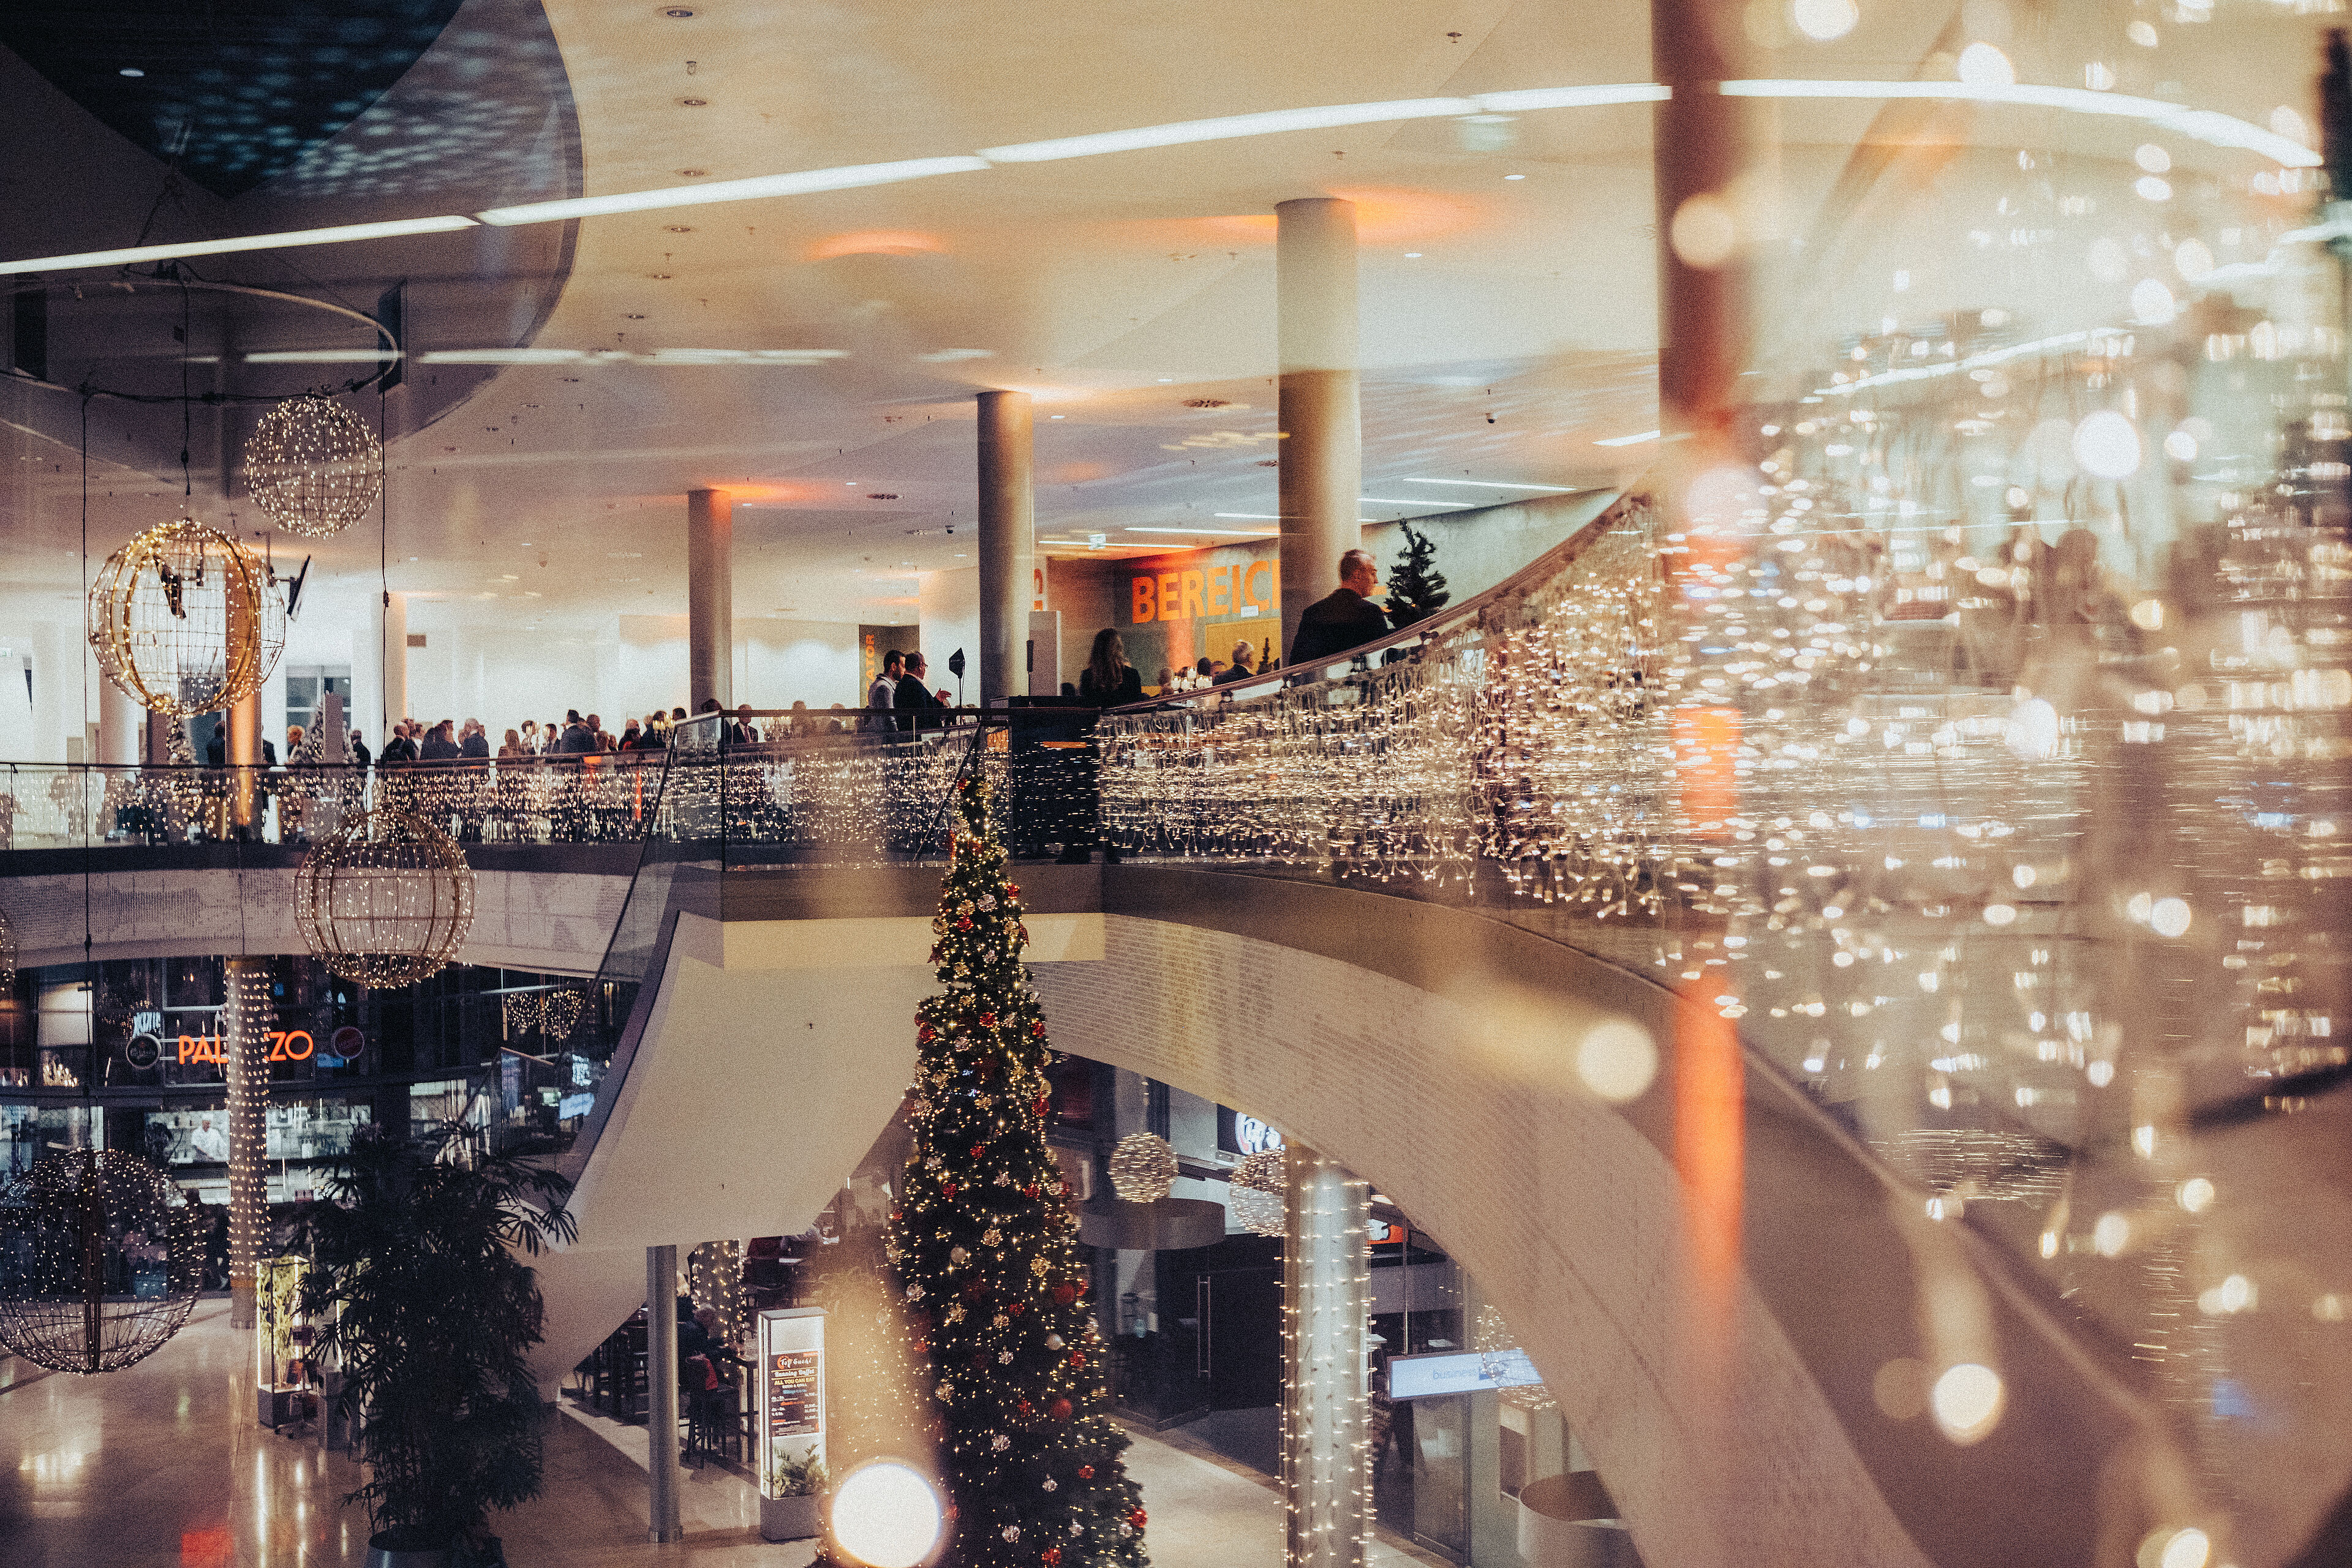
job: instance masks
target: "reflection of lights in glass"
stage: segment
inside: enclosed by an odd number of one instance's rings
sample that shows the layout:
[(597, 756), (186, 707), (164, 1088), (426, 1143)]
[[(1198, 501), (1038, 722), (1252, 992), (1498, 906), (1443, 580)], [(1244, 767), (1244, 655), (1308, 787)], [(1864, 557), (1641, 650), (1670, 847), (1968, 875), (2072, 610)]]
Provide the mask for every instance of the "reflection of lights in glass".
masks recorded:
[(2184, 1211), (2192, 1214), (2200, 1213), (2210, 1205), (2216, 1194), (2213, 1184), (2207, 1178), (2200, 1176), (2190, 1178), (2181, 1183), (2176, 1190), (2176, 1201)]
[(2169, 171), (2172, 164), (2170, 154), (2161, 146), (2153, 142), (2141, 144), (2135, 152), (2135, 163), (2147, 173), (2160, 174)]
[(1860, 16), (1854, 0), (1794, 0), (1792, 18), (1798, 29), (1808, 37), (1819, 41), (1830, 41), (1843, 37), (1853, 29)]
[(1654, 441), (1661, 438), (1661, 431), (1654, 430), (1638, 434), (1596, 440), (1593, 444), (1604, 447), (1622, 447)]
[(2282, 105), (2273, 110), (2269, 117), (2270, 129), (2276, 134), (2286, 139), (2307, 146), (2311, 140), (2311, 133), (2307, 123), (2302, 115), (2291, 106)]
[(844, 1550), (876, 1568), (912, 1568), (930, 1552), (937, 1542), (942, 1515), (936, 1492), (921, 1475), (904, 1464), (885, 1460), (861, 1466), (842, 1481), (835, 1492), (831, 1511), (834, 1538)]
[(2210, 1559), (2210, 1541), (2205, 1532), (2194, 1528), (2186, 1528), (2172, 1533), (2155, 1558), (2156, 1568), (2205, 1568)]
[(2155, 175), (2144, 175), (2135, 182), (2134, 189), (2141, 197), (2151, 202), (2162, 202), (2169, 200), (2174, 193), (2169, 182)]
[(2158, 934), (2169, 938), (2176, 938), (2185, 934), (2191, 925), (2191, 912), (2189, 904), (2182, 899), (2173, 897), (2157, 900), (2152, 907), (2148, 921), (2150, 928)]
[(2097, 410), (2085, 416), (2074, 428), (2071, 444), (2073, 456), (2083, 469), (2095, 477), (2115, 479), (2126, 478), (2137, 471), (2142, 460), (2142, 446), (2137, 427), (2124, 415), (2113, 410)]
[(2048, 760), (2057, 752), (2062, 727), (2054, 706), (2042, 698), (2028, 698), (2017, 703), (2006, 721), (2003, 741), (2010, 752), (2021, 760), (2032, 761)]
[(1646, 1031), (1628, 1020), (1612, 1019), (1592, 1027), (1576, 1047), (1575, 1062), (1577, 1073), (1587, 1088), (1605, 1100), (1621, 1103), (1639, 1097), (1654, 1079), (1658, 1062), (1655, 1046)]
[(1949, 1440), (1964, 1446), (1987, 1436), (1998, 1423), (2005, 1395), (2002, 1381), (1994, 1370), (1974, 1363), (1964, 1363), (1948, 1369), (1935, 1383), (1928, 1400), (1938, 1426)]
[(2153, 25), (2145, 20), (2135, 20), (2126, 27), (2126, 37), (2134, 43), (2144, 47), (2156, 47), (2159, 42), (2159, 35)]
[(2018, 917), (2018, 912), (2013, 906), (2001, 903), (1987, 905), (1982, 913), (1986, 924), (1996, 927), (2004, 927), (2014, 923)]
[(2186, 282), (2196, 283), (2209, 277), (2214, 269), (2215, 264), (2210, 249), (2202, 241), (2193, 238), (2182, 241), (2174, 250), (2175, 268)]
[(2117, 80), (2111, 68), (2102, 62), (2093, 61), (2086, 64), (2084, 74), (2087, 89), (2103, 92), (2113, 88)]
[(2104, 1059), (2090, 1062), (2085, 1070), (2086, 1079), (2095, 1087), (2104, 1088), (2112, 1082), (2115, 1071), (2113, 1063)]
[(1979, 87), (2013, 85), (2017, 79), (2014, 66), (2003, 51), (1990, 43), (1979, 41), (1968, 45), (1959, 55), (1957, 68), (1958, 79), (1964, 84)]
[(2169, 289), (2159, 279), (2148, 277), (2134, 287), (2131, 297), (2136, 321), (2140, 324), (2161, 325), (2170, 323), (2177, 312), (2177, 303)]
[(2095, 1226), (2093, 1235), (2094, 1245), (2100, 1256), (2112, 1258), (2120, 1255), (2128, 1244), (2131, 1234), (2129, 1219), (2119, 1212), (2109, 1212), (2099, 1218)]
[(2164, 449), (2168, 457), (2178, 461), (2186, 462), (2193, 460), (2198, 455), (2199, 447), (2195, 437), (2184, 430), (2177, 430), (2166, 436)]
[(0, 276), (37, 271), (69, 270), (163, 260), (455, 231), (477, 226), (474, 218), (452, 216), (396, 220), (216, 239), (163, 244), (12, 261), (0, 261)]

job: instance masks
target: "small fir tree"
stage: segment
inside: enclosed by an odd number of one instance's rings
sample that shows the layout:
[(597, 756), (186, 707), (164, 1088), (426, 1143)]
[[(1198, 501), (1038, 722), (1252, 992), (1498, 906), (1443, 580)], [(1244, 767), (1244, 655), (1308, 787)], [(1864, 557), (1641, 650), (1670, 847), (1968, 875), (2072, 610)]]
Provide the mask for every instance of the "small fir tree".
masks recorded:
[(1434, 569), (1434, 542), (1407, 523), (1402, 525), (1406, 542), (1389, 575), (1386, 612), (1392, 627), (1400, 629), (1429, 616), (1450, 600), (1444, 576)]
[(940, 1420), (941, 1467), (956, 1524), (950, 1561), (960, 1568), (1143, 1568), (1145, 1510), (1119, 1458), (1129, 1440), (1107, 1415), (1106, 1351), (1090, 1312), (1076, 1223), (1045, 1137), (1052, 1054), (1021, 957), (1027, 933), (982, 782), (966, 778), (956, 786), (960, 821), (935, 921), (937, 976), (948, 988), (920, 1006), (912, 1149), (888, 1246)]

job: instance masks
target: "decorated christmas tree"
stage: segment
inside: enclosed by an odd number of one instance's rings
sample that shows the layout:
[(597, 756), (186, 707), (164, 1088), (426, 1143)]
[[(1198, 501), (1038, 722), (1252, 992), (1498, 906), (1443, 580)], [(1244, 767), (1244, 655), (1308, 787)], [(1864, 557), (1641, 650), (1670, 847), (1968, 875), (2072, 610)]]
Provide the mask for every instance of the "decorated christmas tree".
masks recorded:
[(934, 959), (946, 990), (920, 1006), (913, 1146), (888, 1243), (910, 1331), (917, 1336), (940, 1426), (940, 1462), (956, 1531), (949, 1562), (960, 1568), (1091, 1568), (1145, 1564), (1143, 1508), (1119, 1458), (1129, 1440), (1107, 1415), (1106, 1351), (1092, 1317), (1075, 1220), (1045, 1136), (1051, 1049), (1021, 958), (1027, 933), (982, 782), (966, 778), (956, 786), (960, 822), (936, 919)]
[(1450, 601), (1445, 577), (1434, 568), (1434, 542), (1407, 523), (1402, 525), (1406, 542), (1389, 575), (1386, 612), (1393, 628), (1400, 629), (1427, 617)]

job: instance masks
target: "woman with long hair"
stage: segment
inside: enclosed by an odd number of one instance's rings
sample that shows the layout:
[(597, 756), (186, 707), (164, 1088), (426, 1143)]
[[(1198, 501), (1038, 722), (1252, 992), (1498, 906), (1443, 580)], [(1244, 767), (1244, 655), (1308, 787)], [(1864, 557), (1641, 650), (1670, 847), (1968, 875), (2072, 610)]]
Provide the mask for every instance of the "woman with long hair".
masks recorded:
[(1141, 701), (1143, 695), (1139, 673), (1127, 661), (1122, 639), (1115, 628), (1105, 627), (1096, 635), (1088, 664), (1079, 681), (1079, 701), (1101, 709)]

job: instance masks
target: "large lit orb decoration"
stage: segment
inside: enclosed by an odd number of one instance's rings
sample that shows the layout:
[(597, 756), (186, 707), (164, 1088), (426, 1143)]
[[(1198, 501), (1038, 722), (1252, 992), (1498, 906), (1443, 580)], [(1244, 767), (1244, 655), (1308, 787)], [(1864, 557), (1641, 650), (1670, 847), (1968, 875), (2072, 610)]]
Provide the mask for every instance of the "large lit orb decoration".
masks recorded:
[(216, 712), (257, 691), (277, 665), (286, 634), (286, 611), (262, 558), (208, 527), (184, 516), (143, 532), (107, 559), (97, 573), (87, 604), (88, 636), (103, 673), (116, 687), (152, 711), (172, 716)]
[(944, 1517), (937, 1491), (920, 1473), (898, 1460), (876, 1460), (853, 1470), (835, 1490), (831, 1509), (832, 1542), (856, 1561), (879, 1568), (913, 1568), (929, 1557), (938, 1542)]
[(1255, 1235), (1276, 1237), (1285, 1234), (1286, 1211), (1286, 1167), (1284, 1151), (1276, 1148), (1245, 1157), (1233, 1171), (1228, 1208), (1233, 1221)]
[(1150, 1132), (1136, 1132), (1120, 1139), (1108, 1161), (1108, 1175), (1118, 1197), (1129, 1203), (1152, 1203), (1168, 1196), (1178, 1173), (1177, 1157), (1168, 1141)]
[(79, 1150), (50, 1154), (0, 1187), (0, 1348), (50, 1370), (88, 1375), (128, 1367), (152, 1353), (184, 1325), (198, 1296), (204, 1258), (201, 1230), (178, 1187), (145, 1160), (126, 1152)]
[(332, 536), (363, 517), (374, 505), (382, 486), (382, 452), (376, 437), (361, 417), (328, 397), (307, 395), (278, 403), (265, 413), (244, 450), (247, 486), (254, 503), (280, 526), (294, 533), (312, 537)]
[(403, 987), (433, 974), (453, 961), (471, 924), (474, 904), (473, 872), (449, 835), (414, 814), (391, 808), (354, 814), (334, 836), (312, 847), (296, 870), (295, 917), (311, 952), (336, 976), (374, 988)]

